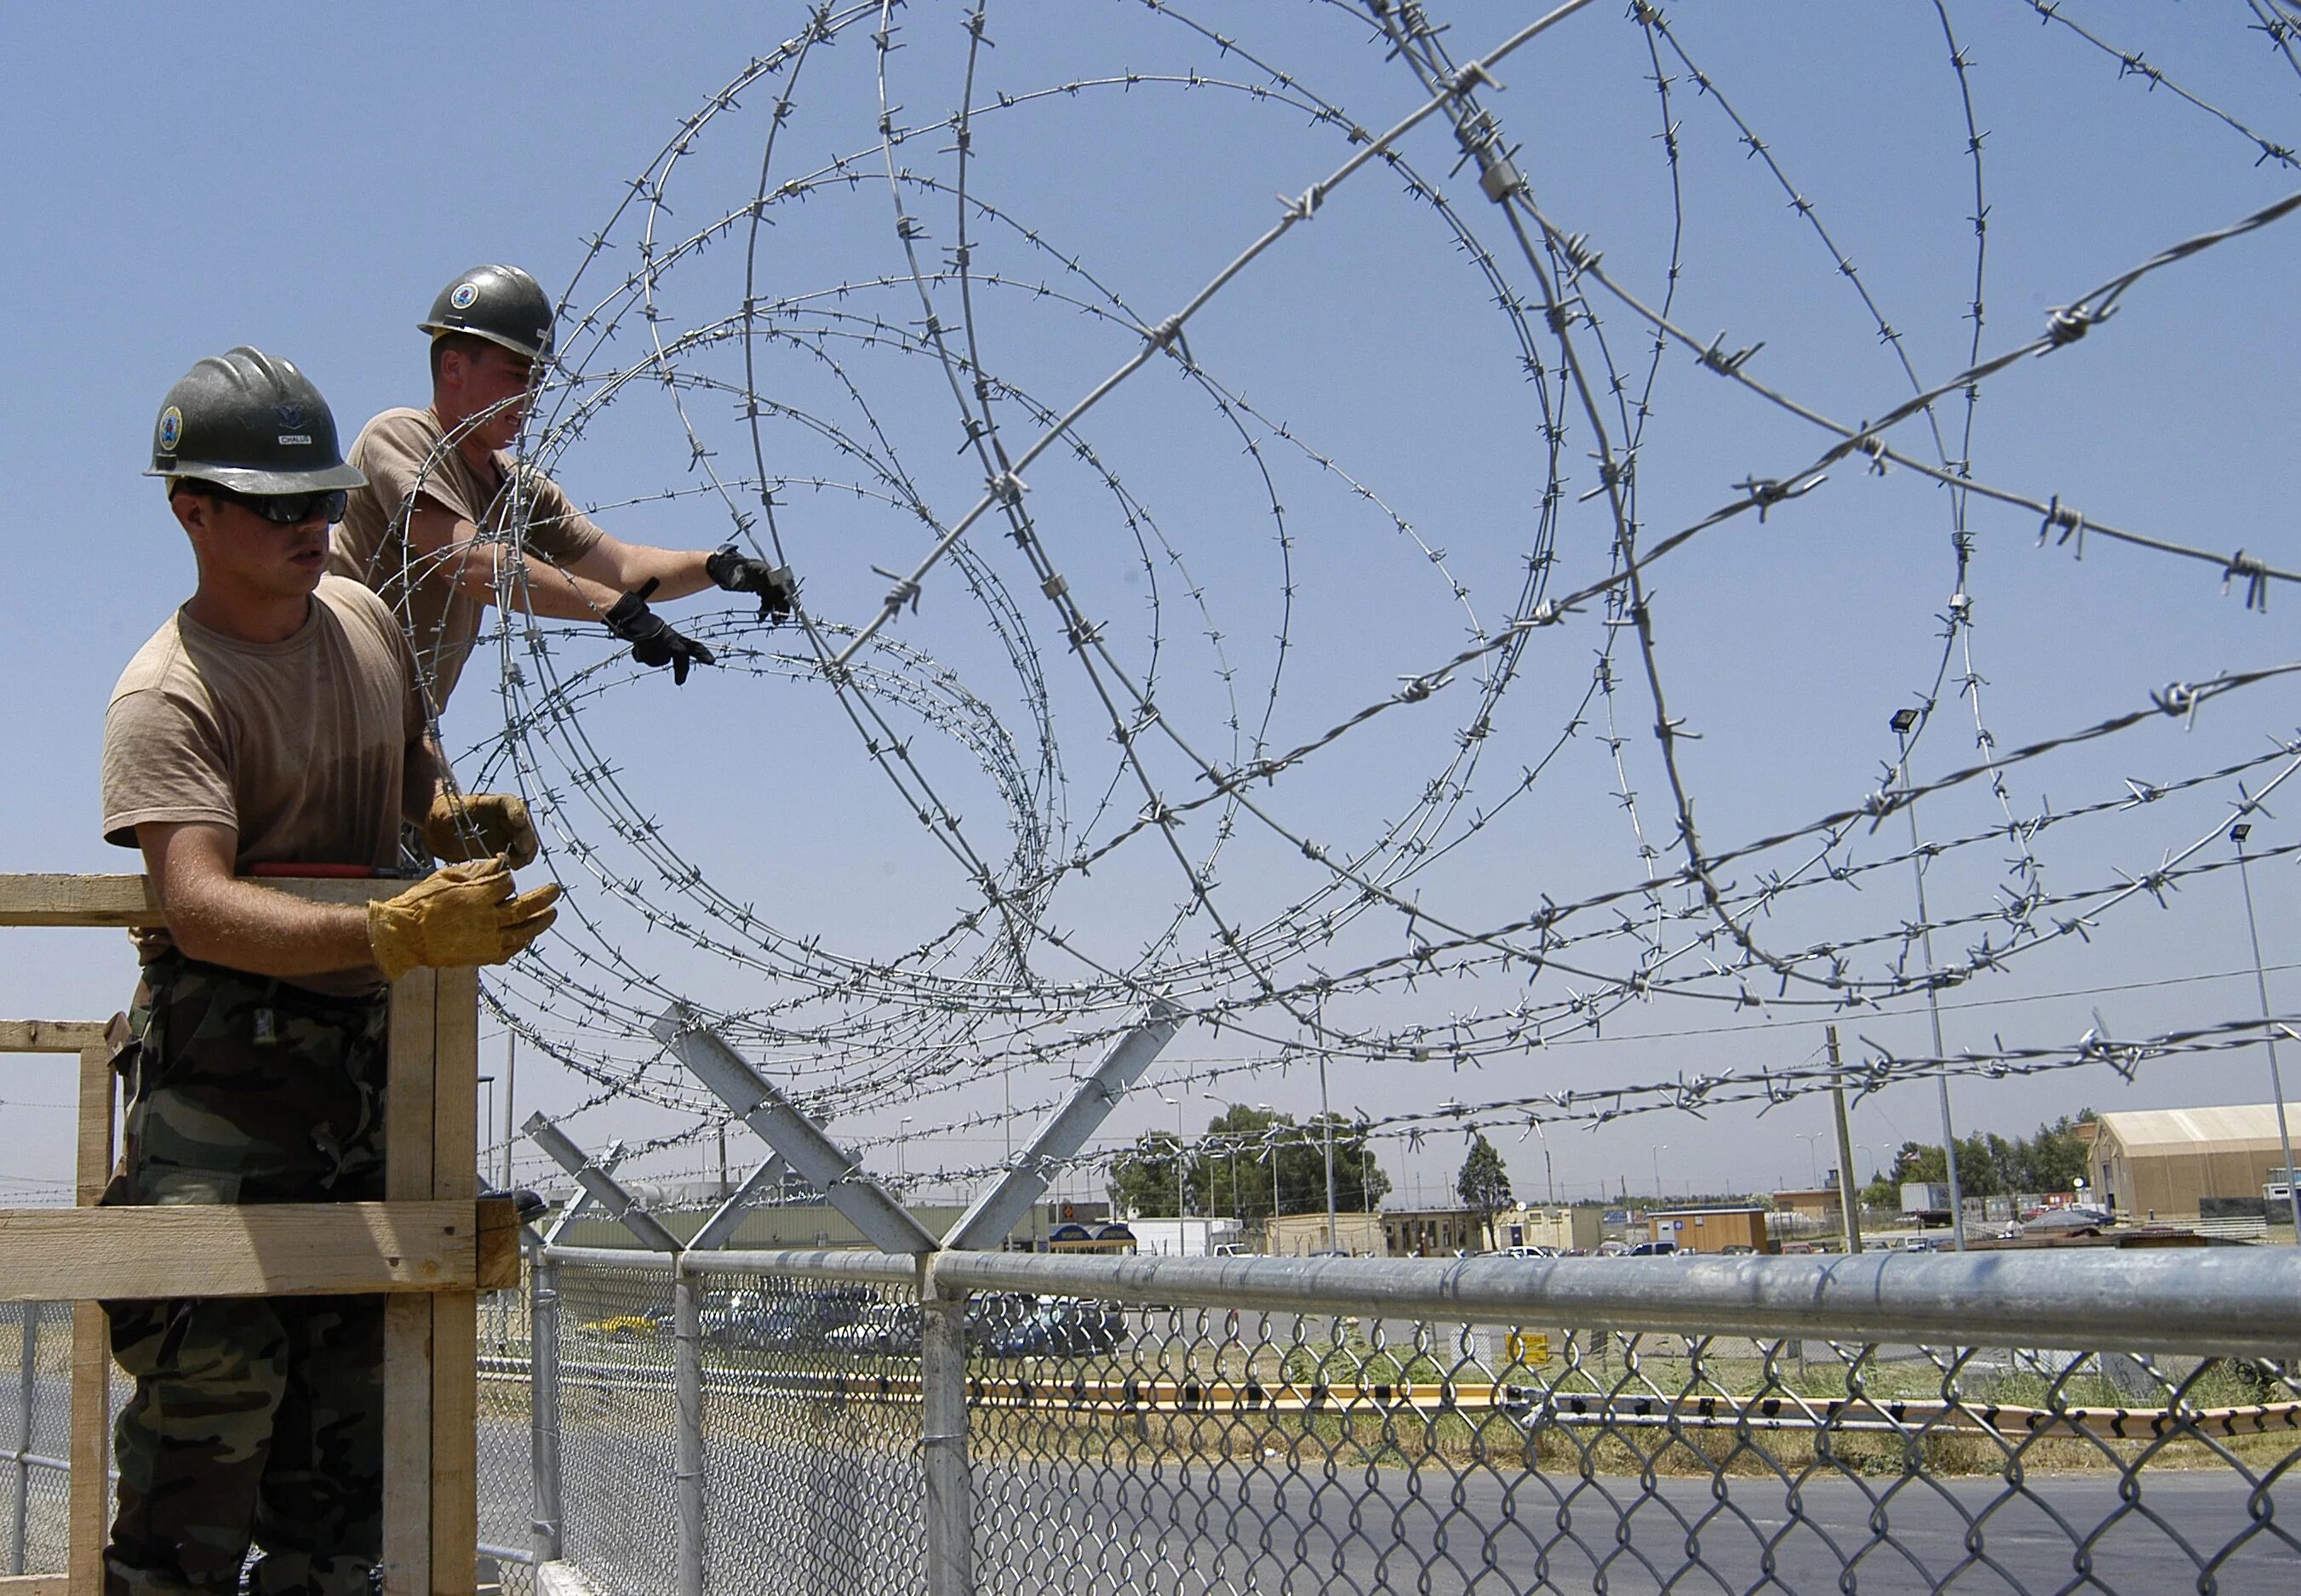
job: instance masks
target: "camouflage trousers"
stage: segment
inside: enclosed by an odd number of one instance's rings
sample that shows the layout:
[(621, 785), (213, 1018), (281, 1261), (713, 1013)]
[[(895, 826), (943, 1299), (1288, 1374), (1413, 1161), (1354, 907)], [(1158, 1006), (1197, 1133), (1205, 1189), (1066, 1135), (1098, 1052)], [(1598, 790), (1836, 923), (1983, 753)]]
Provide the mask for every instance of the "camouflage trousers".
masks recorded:
[[(107, 1596), (226, 1596), (237, 1591), (251, 1544), (261, 1548), (250, 1587), (261, 1595), (365, 1596), (381, 1552), (382, 1298), (227, 1298), (107, 1302), (114, 1357), (136, 1387), (115, 1427), (119, 1506), (105, 1558)], [(170, 953), (148, 966), (130, 1018), (133, 1040), (120, 1058), (130, 1096), (121, 1161), (104, 1200), (126, 1205), (376, 1200), (382, 1199), (386, 1000), (331, 999)]]

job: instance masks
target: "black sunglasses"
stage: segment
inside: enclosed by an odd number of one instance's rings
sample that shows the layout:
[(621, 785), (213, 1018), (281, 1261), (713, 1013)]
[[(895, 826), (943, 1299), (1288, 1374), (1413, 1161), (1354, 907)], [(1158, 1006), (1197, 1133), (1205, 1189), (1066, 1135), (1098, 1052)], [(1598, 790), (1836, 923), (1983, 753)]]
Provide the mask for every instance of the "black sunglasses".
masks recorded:
[(341, 521), (347, 510), (347, 492), (342, 489), (272, 495), (247, 494), (210, 484), (202, 484), (203, 490), (218, 498), (235, 503), (272, 522), (282, 525), (300, 525), (312, 519), (315, 511), (322, 513), (329, 525)]

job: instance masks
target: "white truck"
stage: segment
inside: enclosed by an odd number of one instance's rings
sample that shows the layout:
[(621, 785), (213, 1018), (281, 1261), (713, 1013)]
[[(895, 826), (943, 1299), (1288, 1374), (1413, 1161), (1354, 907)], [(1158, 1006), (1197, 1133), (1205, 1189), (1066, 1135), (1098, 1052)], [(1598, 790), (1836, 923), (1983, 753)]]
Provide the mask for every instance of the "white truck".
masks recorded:
[(1133, 1218), (1126, 1223), (1135, 1238), (1137, 1256), (1184, 1257), (1233, 1256), (1241, 1250), (1241, 1223), (1231, 1217), (1190, 1217), (1183, 1218)]

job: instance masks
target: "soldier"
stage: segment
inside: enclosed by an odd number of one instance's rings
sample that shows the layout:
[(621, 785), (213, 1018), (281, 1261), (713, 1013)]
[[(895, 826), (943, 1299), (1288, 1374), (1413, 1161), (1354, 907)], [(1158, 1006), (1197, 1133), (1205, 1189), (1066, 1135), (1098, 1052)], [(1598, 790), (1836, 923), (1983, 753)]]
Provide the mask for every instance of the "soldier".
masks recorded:
[(549, 478), (515, 471), (506, 450), (517, 440), (538, 373), (553, 349), (553, 306), (532, 276), (517, 268), (489, 263), (464, 272), (441, 291), (420, 330), (431, 335), (431, 405), (389, 410), (368, 422), (349, 455), (368, 483), (354, 491), (330, 553), (331, 570), (365, 582), (406, 614), (419, 657), (431, 674), (439, 708), (443, 711), (480, 631), (480, 609), (497, 601), (498, 574), (516, 561), (523, 566), (523, 603), (539, 617), (602, 621), (643, 665), (669, 665), (681, 685), (692, 664), (711, 663), (711, 650), (673, 629), (648, 609), (648, 599), (682, 597), (710, 586), (759, 597), (762, 618), (789, 614), (797, 591), (789, 570), (747, 557), (730, 546), (707, 554), (624, 543), (596, 526)]
[[(197, 591), (128, 664), (108, 707), (102, 761), (106, 840), (140, 849), (165, 915), (165, 930), (139, 944), (146, 961), (120, 1059), (130, 1093), (122, 1157), (105, 1201), (129, 1205), (374, 1200), (383, 1197), (386, 982), (413, 967), (501, 963), (549, 926), (555, 885), (515, 897), (505, 853), (532, 857), (532, 832), (516, 799), (441, 795), (414, 662), (393, 614), (360, 585), (323, 574), (327, 530), (362, 477), (342, 460), (327, 404), (295, 366), (245, 347), (200, 362), (168, 392), (155, 428), (152, 466), (196, 555)], [(381, 1298), (360, 1297), (110, 1302), (114, 1355), (137, 1386), (118, 1424), (119, 1508), (105, 1557), (107, 1596), (235, 1592), (251, 1541), (263, 1547), (253, 1591), (364, 1596), (380, 1554)], [(458, 862), (366, 908), (305, 902), (252, 879), (264, 868), (377, 870), (395, 863), (403, 817), (422, 817), (435, 848)]]

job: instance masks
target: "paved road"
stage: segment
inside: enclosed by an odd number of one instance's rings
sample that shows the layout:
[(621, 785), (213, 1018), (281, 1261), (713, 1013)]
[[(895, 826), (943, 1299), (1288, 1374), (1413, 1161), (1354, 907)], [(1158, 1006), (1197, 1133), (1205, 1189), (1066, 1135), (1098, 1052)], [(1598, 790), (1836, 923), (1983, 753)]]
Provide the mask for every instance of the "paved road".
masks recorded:
[[(1817, 1479), (1795, 1491), (1775, 1478), (1637, 1478), (1364, 1468), (1328, 1473), (1320, 1459), (1265, 1455), (1217, 1466), (1175, 1464), (1145, 1451), (1129, 1469), (1053, 1462), (977, 1463), (978, 1574), (985, 1592), (1550, 1592), (1632, 1596), (1762, 1591), (1790, 1596), (2056, 1592), (2156, 1596), (2212, 1589), (2224, 1596), (2297, 1596), (2301, 1584), (2301, 1469), (2275, 1477), (2255, 1499), (2232, 1470), (2145, 1470), (2129, 1502), (2115, 1475), (2040, 1475), (2012, 1494), (1997, 1477), (1918, 1482)], [(773, 1403), (714, 1412), (708, 1473), (714, 1592), (841, 1596), (918, 1588), (920, 1496), (915, 1419), (858, 1403)], [(673, 1592), (675, 1542), (667, 1416), (646, 1393), (631, 1399), (647, 1416), (603, 1451), (596, 1428), (569, 1434), (570, 1544), (609, 1591)], [(481, 1423), (482, 1540), (521, 1548), (529, 1538), (528, 1441), (524, 1421), (491, 1416)], [(63, 1382), (42, 1381), (43, 1412), (61, 1411)], [(2238, 1548), (2202, 1584), (2200, 1563)]]
[[(1794, 1491), (1778, 1478), (1663, 1479), (1361, 1468), (1328, 1473), (1321, 1460), (1267, 1455), (1220, 1466), (1178, 1466), (1147, 1450), (1126, 1469), (1065, 1462), (977, 1462), (978, 1583), (987, 1592), (1191, 1593), (1202, 1592), (1598, 1592), (1623, 1596), (1762, 1591), (1791, 1595), (2081, 1592), (2153, 1596), (2209, 1589), (2226, 1596), (2293, 1596), (2301, 1587), (2301, 1479), (2280, 1478), (2253, 1502), (2230, 1471), (2146, 1471), (2129, 1503), (2114, 1475), (2039, 1476), (2014, 1494), (1996, 1477), (1929, 1483), (1820, 1478)], [(920, 1479), (916, 1450), (881, 1413), (787, 1413), (778, 1402), (763, 1412), (772, 1434), (725, 1424), (711, 1437), (709, 1489), (713, 1592), (840, 1596), (918, 1588)], [(669, 1457), (621, 1446), (614, 1458), (569, 1456), (571, 1546), (608, 1590), (668, 1593), (674, 1589)], [(513, 1533), (526, 1517), (523, 1432), (481, 1437), (488, 1523)], [(2200, 1566), (2233, 1543), (2239, 1548), (2201, 1586)]]

